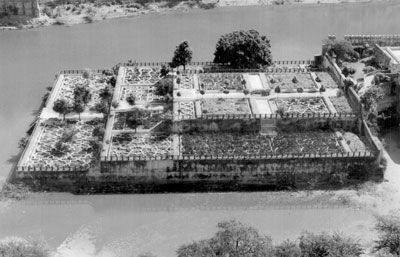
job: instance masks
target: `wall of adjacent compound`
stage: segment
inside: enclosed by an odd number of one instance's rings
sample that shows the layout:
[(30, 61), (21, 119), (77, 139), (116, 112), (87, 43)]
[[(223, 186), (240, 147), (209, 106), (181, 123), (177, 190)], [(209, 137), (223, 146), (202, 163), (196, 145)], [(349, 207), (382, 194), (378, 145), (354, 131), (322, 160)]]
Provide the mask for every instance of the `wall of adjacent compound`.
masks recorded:
[(39, 11), (38, 0), (0, 0), (0, 14), (4, 15), (13, 16), (27, 17), (28, 18), (36, 17), (39, 15)]

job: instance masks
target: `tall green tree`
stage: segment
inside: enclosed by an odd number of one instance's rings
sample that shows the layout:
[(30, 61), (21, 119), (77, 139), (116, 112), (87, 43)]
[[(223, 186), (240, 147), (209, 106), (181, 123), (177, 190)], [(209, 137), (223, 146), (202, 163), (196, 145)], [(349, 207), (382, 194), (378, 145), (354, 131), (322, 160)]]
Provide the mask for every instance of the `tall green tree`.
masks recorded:
[(75, 101), (77, 101), (82, 100), (85, 106), (90, 101), (91, 97), (91, 92), (88, 86), (83, 85), (79, 85), (75, 87), (74, 92), (74, 97)]
[(192, 59), (192, 51), (189, 45), (189, 42), (187, 41), (183, 41), (183, 42), (179, 44), (176, 48), (172, 61), (172, 66), (174, 67), (183, 66), (185, 71), (186, 64), (187, 65)]
[(264, 257), (273, 256), (273, 251), (272, 240), (268, 237), (260, 235), (256, 229), (245, 225), (232, 219), (232, 221), (219, 222), (217, 226), (218, 231), (214, 237), (208, 240), (205, 240), (181, 246), (177, 252), (178, 257), (209, 257), (218, 256), (241, 257)]
[(250, 30), (246, 31), (235, 31), (222, 36), (217, 43), (214, 55), (214, 63), (229, 63), (232, 68), (258, 68), (262, 65), (266, 65), (268, 66), (272, 64), (272, 57), (270, 49), (271, 48), (270, 41), (266, 36), (260, 35), (258, 31), (254, 30)]
[(53, 106), (53, 110), (58, 113), (63, 115), (63, 120), (65, 120), (65, 115), (70, 112), (71, 108), (70, 104), (64, 99), (59, 99), (55, 101)]
[(75, 101), (73, 107), (73, 112), (74, 110), (77, 114), (78, 112), (79, 120), (81, 120), (80, 114), (83, 112), (85, 107), (84, 108), (84, 104), (82, 100), (80, 99), (79, 99)]

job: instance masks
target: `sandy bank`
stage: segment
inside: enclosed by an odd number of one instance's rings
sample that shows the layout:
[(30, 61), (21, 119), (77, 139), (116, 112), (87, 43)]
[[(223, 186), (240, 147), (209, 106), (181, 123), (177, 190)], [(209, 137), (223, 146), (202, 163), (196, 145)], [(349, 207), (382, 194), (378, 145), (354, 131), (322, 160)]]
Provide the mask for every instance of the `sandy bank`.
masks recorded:
[(107, 0), (104, 4), (89, 3), (79, 4), (66, 4), (53, 7), (42, 5), (40, 17), (30, 20), (27, 25), (21, 26), (24, 28), (30, 28), (53, 25), (65, 25), (69, 26), (75, 24), (96, 22), (108, 19), (126, 17), (131, 17), (143, 15), (151, 13), (161, 13), (184, 12), (193, 9), (207, 9), (240, 6), (271, 5), (279, 5), (283, 6), (287, 5), (314, 4), (334, 4), (353, 3), (392, 2), (395, 0), (304, 0), (188, 0), (184, 0), (180, 2), (168, 1), (149, 1), (149, 3), (141, 4), (134, 2), (116, 4), (117, 2)]

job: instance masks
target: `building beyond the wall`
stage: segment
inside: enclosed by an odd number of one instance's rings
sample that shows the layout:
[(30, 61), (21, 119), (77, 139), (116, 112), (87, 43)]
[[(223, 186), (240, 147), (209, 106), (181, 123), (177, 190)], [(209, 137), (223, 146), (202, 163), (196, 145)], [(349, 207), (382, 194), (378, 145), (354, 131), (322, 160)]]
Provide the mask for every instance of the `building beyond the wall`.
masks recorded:
[(0, 13), (4, 18), (4, 16), (17, 17), (17, 16), (29, 18), (36, 17), (39, 15), (39, 5), (38, 0), (0, 0)]

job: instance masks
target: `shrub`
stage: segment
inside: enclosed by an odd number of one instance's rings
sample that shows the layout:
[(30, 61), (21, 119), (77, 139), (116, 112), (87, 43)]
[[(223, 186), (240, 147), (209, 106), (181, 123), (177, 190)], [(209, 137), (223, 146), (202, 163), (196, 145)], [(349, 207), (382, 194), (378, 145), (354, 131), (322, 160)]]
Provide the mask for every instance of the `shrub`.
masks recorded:
[(176, 80), (176, 83), (179, 84), (181, 83), (181, 80), (179, 76)]
[(34, 257), (50, 257), (50, 253), (44, 246), (40, 244), (35, 242), (33, 243), (27, 241), (23, 239), (15, 238), (11, 238), (13, 239), (5, 239), (1, 241), (0, 242), (0, 253), (2, 257), (15, 257), (19, 256)]
[(386, 253), (392, 254), (396, 256), (400, 256), (400, 218), (396, 216), (381, 216), (377, 218), (377, 222), (375, 228), (378, 232), (379, 236), (379, 240), (375, 241), (374, 251), (382, 251)]
[(112, 104), (111, 104), (114, 109), (118, 108), (119, 106), (119, 102), (117, 101), (113, 101)]
[(83, 73), (82, 74), (83, 78), (88, 79), (90, 77), (91, 73), (92, 72), (88, 69), (85, 69)]
[(307, 232), (300, 236), (300, 241), (299, 246), (302, 252), (302, 256), (315, 257), (327, 256), (334, 257), (341, 257), (345, 256), (352, 257), (357, 257), (362, 255), (363, 251), (360, 245), (356, 242), (350, 238), (347, 238), (337, 234), (332, 235), (322, 234), (317, 235), (312, 233)]
[(273, 83), (277, 83), (277, 80), (273, 78), (270, 80), (270, 83), (275, 84)]
[(261, 95), (264, 96), (268, 96), (269, 94), (270, 93), (266, 90), (261, 90)]
[(287, 240), (283, 242), (275, 247), (275, 252), (274, 257), (301, 257), (301, 251), (298, 245), (294, 242)]
[(108, 106), (105, 101), (103, 101), (96, 103), (96, 104), (94, 108), (97, 112), (102, 113), (107, 113), (108, 109)]
[(68, 151), (69, 153), (69, 148), (67, 144), (63, 142), (59, 141), (60, 142), (57, 142), (51, 152), (53, 155), (57, 156), (61, 156), (67, 153)]
[(292, 82), (294, 83), (298, 83), (298, 81), (297, 77), (293, 77)]
[(242, 91), (244, 92), (243, 93), (246, 95), (247, 95), (251, 92), (250, 91), (246, 89)]
[(168, 67), (167, 67), (164, 63), (161, 67), (160, 73), (161, 77), (164, 77), (168, 75), (169, 71)]
[(326, 87), (325, 89), (324, 85), (321, 85), (320, 89), (318, 90), (321, 92), (325, 92), (326, 91)]
[(224, 94), (229, 94), (229, 90), (225, 89), (223, 91)]
[(318, 83), (322, 82), (320, 78), (317, 76), (315, 80), (317, 81), (315, 82), (320, 82)]
[(323, 50), (323, 54), (327, 53), (332, 56), (334, 54), (336, 55), (339, 60), (348, 61), (356, 61), (360, 58), (359, 53), (355, 51), (353, 45), (348, 41), (343, 40), (341, 41), (333, 40), (329, 39), (324, 42)]
[(135, 105), (135, 101), (136, 99), (135, 95), (131, 93), (132, 94), (130, 94), (126, 97), (126, 101), (131, 105)]
[(281, 91), (280, 87), (278, 86), (277, 87), (276, 86), (274, 90), (276, 93), (280, 93)]
[(105, 131), (104, 126), (101, 124), (97, 125), (93, 130), (92, 135), (93, 137), (97, 137), (101, 140), (103, 138)]
[(181, 95), (181, 94), (178, 90), (177, 95), (179, 98)]
[(18, 148), (23, 149), (27, 146), (28, 140), (28, 138), (26, 137), (24, 137), (20, 139), (18, 143)]
[(343, 96), (344, 94), (343, 90), (339, 89), (336, 94), (336, 95), (338, 98)]
[(155, 94), (160, 96), (164, 96), (168, 94), (171, 95), (173, 94), (173, 78), (170, 76), (166, 76), (156, 83), (155, 86), (156, 87)]
[(68, 142), (72, 141), (73, 137), (76, 135), (77, 131), (77, 130), (71, 128), (68, 128), (64, 129), (63, 133), (60, 139), (60, 142)]
[(297, 87), (297, 92), (301, 93), (305, 90), (301, 87), (299, 87), (298, 89)]
[(203, 95), (205, 94), (205, 91), (204, 90), (200, 90), (200, 94)]
[(286, 108), (282, 106), (279, 106), (277, 109), (276, 113), (282, 117), (284, 116), (286, 112)]

